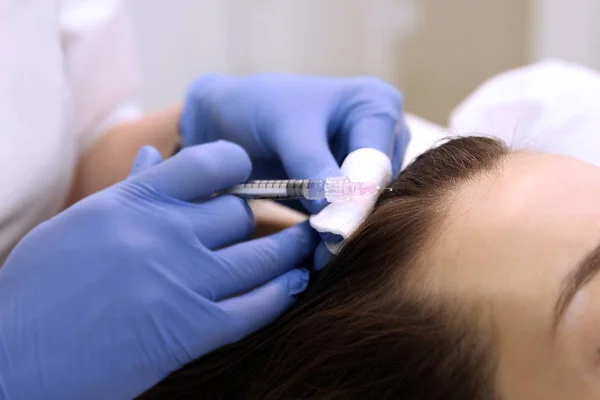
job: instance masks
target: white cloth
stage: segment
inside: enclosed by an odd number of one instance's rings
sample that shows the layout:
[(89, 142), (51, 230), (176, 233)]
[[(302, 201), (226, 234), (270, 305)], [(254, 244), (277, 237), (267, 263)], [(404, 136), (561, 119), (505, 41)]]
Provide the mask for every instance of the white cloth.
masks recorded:
[(124, 5), (118, 0), (41, 0), (35, 1), (13, 0), (0, 0), (0, 266), (12, 247), (29, 229), (58, 212), (66, 198), (77, 160), (98, 138), (115, 124), (126, 119), (136, 118), (141, 112), (134, 102), (139, 77), (127, 19), (124, 13)]
[[(375, 204), (377, 196), (367, 196), (363, 198), (357, 198), (347, 202), (339, 202), (330, 204), (319, 213), (310, 217), (310, 224), (317, 232), (335, 235), (342, 238), (339, 242), (332, 243), (325, 241), (326, 248), (333, 254), (337, 254), (345, 242), (362, 222), (367, 218)], [(390, 184), (392, 176), (391, 160), (383, 153), (374, 149), (363, 148), (350, 153), (344, 161), (341, 167), (341, 173), (356, 182), (360, 181), (377, 183), (382, 188)], [(445, 134), (442, 127), (418, 117), (407, 113), (405, 118), (411, 132), (411, 140), (407, 148), (403, 162), (403, 168), (423, 152), (434, 146), (444, 138)]]
[[(524, 149), (566, 155), (600, 166), (600, 73), (580, 66), (557, 61), (547, 61), (503, 73), (490, 79), (482, 85), (451, 113), (449, 128), (442, 127), (412, 115), (405, 116), (411, 133), (411, 141), (408, 147), (403, 165), (404, 167), (425, 151), (441, 143), (448, 137), (475, 135), (484, 135), (500, 138), (515, 150)], [(346, 240), (366, 217), (372, 208), (341, 203), (330, 205), (315, 217), (311, 217), (311, 223), (318, 231), (339, 234)], [(336, 245), (326, 244), (330, 251), (335, 254), (344, 241)], [(366, 174), (377, 174), (379, 167), (374, 164)], [(372, 165), (360, 159), (360, 166)]]
[[(336, 243), (324, 242), (331, 254), (336, 254), (344, 242), (366, 218), (373, 208), (377, 199), (377, 194), (368, 196), (356, 197), (348, 201), (331, 203), (316, 215), (310, 217), (310, 224), (316, 231), (341, 236), (342, 240)], [(341, 167), (341, 173), (353, 182), (370, 182), (375, 183), (384, 188), (390, 184), (392, 176), (392, 168), (391, 161), (387, 155), (378, 150), (370, 148), (361, 148), (350, 153), (344, 161)], [(368, 164), (369, 168), (365, 168)]]
[(447, 137), (481, 135), (500, 138), (514, 150), (528, 150), (567, 155), (600, 166), (600, 73), (582, 66), (554, 60), (549, 60), (499, 74), (485, 82), (452, 111), (449, 120), (449, 128), (445, 128), (413, 116), (406, 117), (413, 138), (408, 148), (405, 165), (423, 152), (437, 144)]
[(498, 137), (515, 149), (533, 150), (571, 156), (600, 166), (600, 73), (584, 67), (558, 61), (547, 61), (506, 72), (491, 79), (482, 85), (461, 104), (455, 109), (450, 118), (451, 131), (461, 135), (480, 134)]
[(442, 142), (449, 133), (448, 130), (436, 124), (406, 112), (405, 119), (411, 133), (411, 139), (407, 147), (403, 161), (402, 168), (403, 169), (422, 153)]

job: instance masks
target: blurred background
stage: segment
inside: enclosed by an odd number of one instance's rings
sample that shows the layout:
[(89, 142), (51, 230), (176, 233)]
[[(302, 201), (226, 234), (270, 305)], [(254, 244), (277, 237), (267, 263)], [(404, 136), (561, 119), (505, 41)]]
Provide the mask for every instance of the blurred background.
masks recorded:
[(148, 112), (180, 101), (188, 83), (201, 73), (212, 72), (243, 74), (262, 72), (281, 72), (334, 75), (375, 75), (391, 83), (404, 93), (407, 110), (444, 125), (449, 113), (460, 101), (486, 79), (497, 73), (546, 58), (558, 58), (600, 69), (600, 0), (275, 0), (127, 0), (139, 51), (144, 82), (142, 103)]

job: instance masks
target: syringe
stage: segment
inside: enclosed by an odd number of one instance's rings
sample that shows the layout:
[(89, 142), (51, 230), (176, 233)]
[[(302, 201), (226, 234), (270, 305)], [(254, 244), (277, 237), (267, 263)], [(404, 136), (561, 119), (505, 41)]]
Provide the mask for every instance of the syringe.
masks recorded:
[(261, 199), (284, 200), (298, 199), (317, 200), (325, 199), (329, 202), (346, 201), (353, 197), (360, 196), (374, 195), (381, 189), (377, 184), (369, 182), (351, 182), (348, 177), (329, 177), (325, 179), (281, 180), (257, 180), (234, 186), (224, 191), (219, 194), (230, 194), (247, 199)]

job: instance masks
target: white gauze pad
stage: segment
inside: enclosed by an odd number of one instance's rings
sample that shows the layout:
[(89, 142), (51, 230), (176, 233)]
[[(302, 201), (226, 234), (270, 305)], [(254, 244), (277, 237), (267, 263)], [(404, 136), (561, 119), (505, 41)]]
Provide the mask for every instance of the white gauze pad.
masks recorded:
[[(329, 204), (319, 213), (310, 217), (310, 225), (320, 233), (329, 233), (341, 236), (343, 239), (337, 243), (325, 243), (329, 251), (333, 254), (337, 254), (344, 242), (368, 216), (374, 207), (378, 194), (366, 196), (355, 197), (348, 201), (336, 202)], [(341, 174), (348, 177), (353, 182), (373, 182), (384, 188), (390, 184), (392, 176), (392, 168), (391, 161), (387, 155), (378, 150), (370, 148), (361, 148), (350, 153), (344, 161), (341, 167)]]

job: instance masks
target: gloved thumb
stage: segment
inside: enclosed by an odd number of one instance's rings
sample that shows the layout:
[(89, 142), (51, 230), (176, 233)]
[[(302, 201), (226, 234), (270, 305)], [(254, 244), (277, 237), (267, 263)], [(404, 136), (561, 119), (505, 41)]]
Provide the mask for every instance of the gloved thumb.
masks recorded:
[[(329, 176), (340, 176), (340, 168), (330, 149), (325, 132), (325, 128), (319, 123), (311, 123), (304, 120), (303, 124), (290, 124), (283, 128), (276, 143), (276, 150), (287, 174), (290, 179), (323, 179)], [(307, 202), (303, 201), (304, 205), (311, 214), (317, 213), (326, 206), (326, 201), (315, 201)]]
[(196, 201), (209, 196), (218, 191), (223, 190), (248, 179), (252, 168), (249, 156), (239, 145), (223, 141), (209, 143), (185, 148), (174, 156), (151, 168), (135, 174), (132, 181), (149, 186), (164, 195), (183, 201)]
[[(221, 309), (229, 316), (232, 321), (236, 321), (230, 333), (234, 340), (238, 340), (243, 337), (273, 321), (297, 301), (296, 295), (304, 291), (308, 285), (310, 276), (308, 269), (298, 268), (287, 272), (267, 283), (241, 296), (228, 299), (220, 303)], [(223, 345), (231, 341), (226, 335), (222, 338), (227, 341)]]
[(152, 146), (146, 145), (141, 148), (137, 155), (130, 173), (130, 176), (132, 176), (162, 162), (163, 160), (162, 156), (156, 148)]
[(327, 248), (324, 241), (320, 242), (315, 251), (314, 258), (314, 266), (315, 270), (320, 270), (324, 268), (328, 264), (331, 259), (333, 255), (331, 253)]

